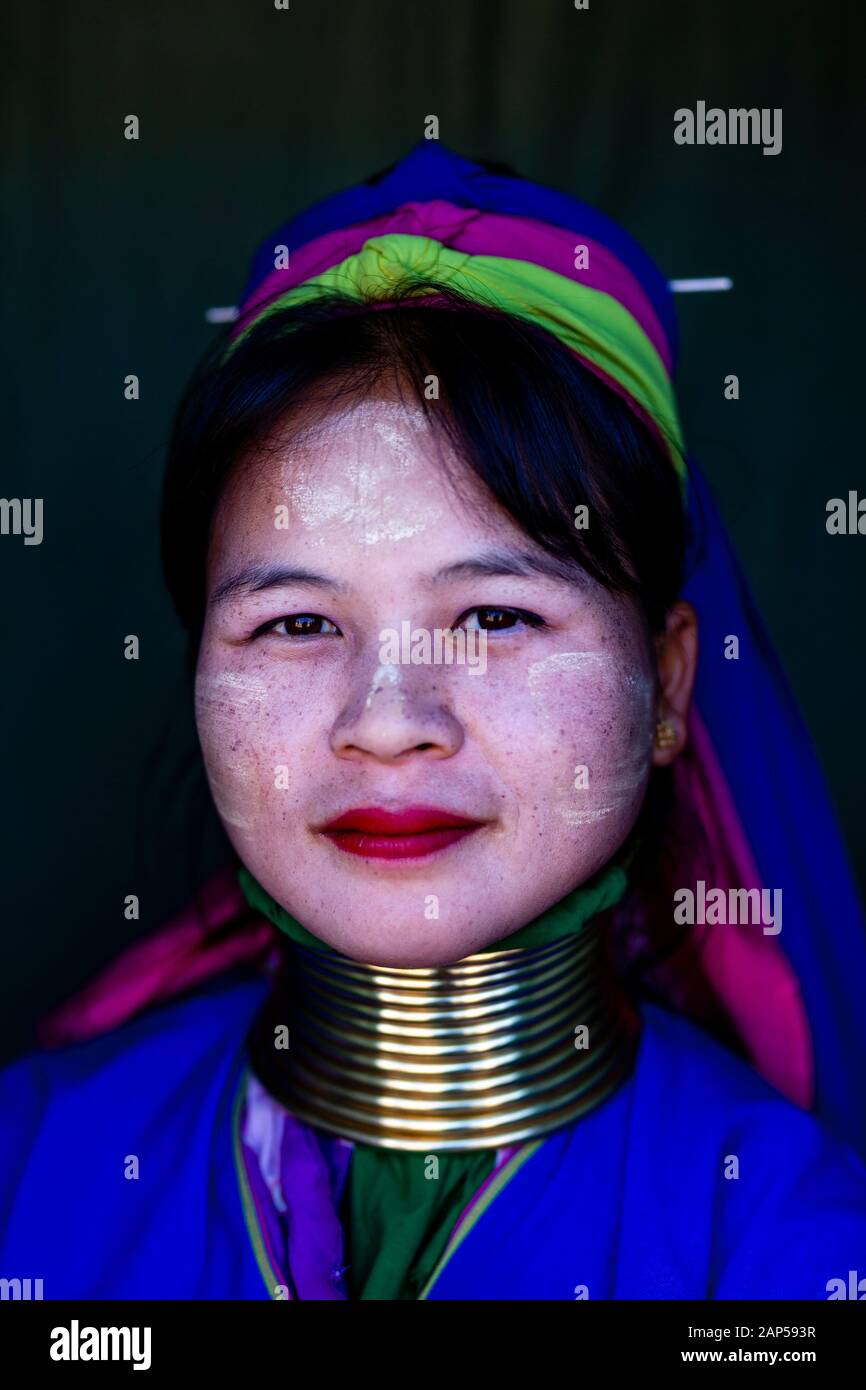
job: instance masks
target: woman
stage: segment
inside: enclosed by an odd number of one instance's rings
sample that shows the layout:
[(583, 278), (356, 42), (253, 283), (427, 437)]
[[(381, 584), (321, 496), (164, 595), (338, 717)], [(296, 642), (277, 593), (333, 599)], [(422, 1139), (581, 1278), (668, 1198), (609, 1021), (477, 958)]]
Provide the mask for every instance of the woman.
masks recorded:
[[(677, 340), (668, 286), (623, 231), (576, 201), (424, 142), (395, 168), (302, 214), (264, 245), (236, 323), (193, 380), (177, 417), (164, 493), (163, 554), (169, 589), (191, 640), (199, 736), (213, 799), (238, 858), (186, 918), (132, 951), (44, 1028), (47, 1049), (10, 1067), (3, 1077), (4, 1112), (18, 1118), (5, 1154), (3, 1274), (38, 1270), (47, 1296), (332, 1299), (835, 1298), (866, 1256), (866, 1180), (857, 1075), (864, 1036), (857, 999), (866, 974), (860, 917), (820, 779), (699, 472), (686, 464), (671, 382)], [(788, 779), (794, 776), (809, 815), (794, 819)], [(48, 1181), (64, 1220), (45, 1213)]]

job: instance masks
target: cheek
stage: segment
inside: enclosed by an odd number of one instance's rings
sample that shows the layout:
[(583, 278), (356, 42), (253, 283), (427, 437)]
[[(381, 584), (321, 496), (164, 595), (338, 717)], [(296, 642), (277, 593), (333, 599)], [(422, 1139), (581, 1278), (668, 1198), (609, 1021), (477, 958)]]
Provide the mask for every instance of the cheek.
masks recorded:
[(577, 651), (556, 654), (528, 666), (519, 699), (515, 690), (515, 704), (520, 710), (514, 756), (509, 758), (510, 778), (524, 809), (532, 808), (534, 822), (548, 835), (558, 834), (573, 842), (572, 830), (580, 830), (582, 837), (604, 841), (622, 836), (630, 828), (640, 806), (651, 768), (655, 681), (643, 664), (606, 653)]
[(228, 669), (211, 671), (204, 667), (197, 676), (195, 694), (196, 722), (208, 779), (216, 808), (233, 841), (255, 828), (259, 832), (270, 822), (280, 824), (297, 801), (306, 769), (298, 750), (304, 735), (302, 720), (306, 703), (283, 684), (254, 672)]

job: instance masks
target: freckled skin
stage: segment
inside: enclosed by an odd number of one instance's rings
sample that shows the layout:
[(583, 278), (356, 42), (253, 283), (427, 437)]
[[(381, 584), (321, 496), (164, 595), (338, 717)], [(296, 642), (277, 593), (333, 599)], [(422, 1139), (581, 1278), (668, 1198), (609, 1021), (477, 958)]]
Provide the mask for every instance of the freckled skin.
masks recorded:
[[(495, 546), (534, 550), (533, 543), (464, 472), (458, 496), (440, 467), (442, 443), (420, 427), (414, 409), (377, 397), (330, 419), (299, 446), (277, 434), (248, 468), (242, 459), (220, 502), (208, 556), (208, 593), (247, 563), (304, 566), (351, 586), (348, 593), (296, 584), (208, 603), (196, 677), (196, 719), (208, 777), (225, 829), (245, 864), (275, 899), (320, 939), (354, 959), (400, 967), (455, 961), (517, 930), (608, 862), (634, 825), (649, 777), (656, 710), (653, 642), (638, 609), (584, 577), (578, 584), (544, 576), (461, 577), (426, 586), (423, 576)], [(395, 809), (412, 802), (439, 806), (486, 821), (484, 828), (421, 863), (381, 862), (345, 854), (316, 828), (349, 808), (374, 805)], [(544, 618), (547, 627), (517, 625), (488, 633), (486, 672), (470, 676), (467, 666), (381, 665), (379, 632), (407, 620), (417, 629), (478, 624), (477, 608), (521, 609)], [(336, 627), (313, 636), (251, 635), (263, 625), (297, 614), (317, 615)], [(589, 767), (589, 787), (574, 789), (575, 766)], [(439, 919), (425, 918), (425, 898), (438, 895)], [(274, 526), (277, 509), (288, 506), (288, 525)], [(287, 786), (275, 785), (281, 767)]]

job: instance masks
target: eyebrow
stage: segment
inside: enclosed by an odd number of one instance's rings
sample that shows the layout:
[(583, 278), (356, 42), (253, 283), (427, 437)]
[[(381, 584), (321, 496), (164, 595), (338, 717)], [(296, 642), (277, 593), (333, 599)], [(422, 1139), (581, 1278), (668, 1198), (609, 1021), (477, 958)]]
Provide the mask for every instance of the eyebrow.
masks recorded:
[[(545, 552), (536, 553), (508, 548), (503, 550), (488, 550), (479, 555), (449, 564), (430, 574), (421, 577), (421, 584), (432, 587), (459, 579), (501, 577), (543, 577), (578, 585), (586, 580), (586, 573), (577, 562)], [(212, 592), (210, 602), (216, 605), (234, 597), (280, 588), (304, 586), (345, 594), (350, 593), (352, 586), (333, 577), (301, 567), (260, 564), (253, 564), (244, 567), (221, 582)]]
[(479, 555), (444, 567), (424, 580), (427, 584), (436, 584), (462, 578), (514, 576), (519, 577), (544, 577), (564, 582), (581, 584), (588, 576), (577, 560), (572, 560), (565, 556), (559, 557), (550, 552), (531, 552), (507, 548), (500, 550), (488, 550)]
[(232, 597), (278, 588), (305, 586), (346, 593), (350, 591), (350, 586), (332, 577), (316, 573), (303, 567), (288, 567), (279, 565), (253, 564), (244, 567), (230, 576), (214, 588), (210, 601), (214, 604), (219, 604)]

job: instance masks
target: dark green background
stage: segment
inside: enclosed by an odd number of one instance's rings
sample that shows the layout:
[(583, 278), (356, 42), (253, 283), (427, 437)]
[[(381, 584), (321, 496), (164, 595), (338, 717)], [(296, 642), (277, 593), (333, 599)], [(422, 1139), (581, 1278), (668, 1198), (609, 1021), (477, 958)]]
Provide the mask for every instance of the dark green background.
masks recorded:
[[(862, 295), (863, 33), (854, 3), (592, 0), (589, 12), (576, 12), (570, 0), (295, 0), (281, 13), (267, 0), (106, 0), (79, 4), (5, 0), (2, 75), (3, 495), (45, 498), (45, 540), (39, 548), (0, 536), (2, 576), (4, 837), (2, 1048), (25, 1046), (34, 1019), (140, 934), (180, 907), (221, 848), (194, 763), (181, 637), (160, 584), (156, 523), (163, 450), (174, 404), (188, 370), (209, 339), (204, 308), (237, 301), (254, 245), (292, 211), (399, 158), (422, 134), (425, 115), (439, 115), (442, 141), (473, 157), (506, 160), (527, 175), (571, 191), (626, 223), (669, 275), (731, 274), (733, 294), (679, 298), (683, 345), (679, 385), (688, 441), (708, 472), (823, 759), (861, 880), (865, 881), (863, 580), (866, 538), (826, 535), (826, 499), (866, 485), (862, 439)], [(701, 99), (714, 106), (783, 107), (783, 153), (770, 158), (755, 147), (676, 147), (672, 113)], [(142, 895), (143, 921), (127, 924), (121, 907), (126, 893)], [(141, 401), (123, 400), (123, 376), (141, 376)], [(141, 636), (141, 661), (123, 660), (125, 634)], [(740, 375), (740, 402), (723, 400), (723, 376)], [(141, 119), (139, 143), (122, 138), (127, 113)]]

